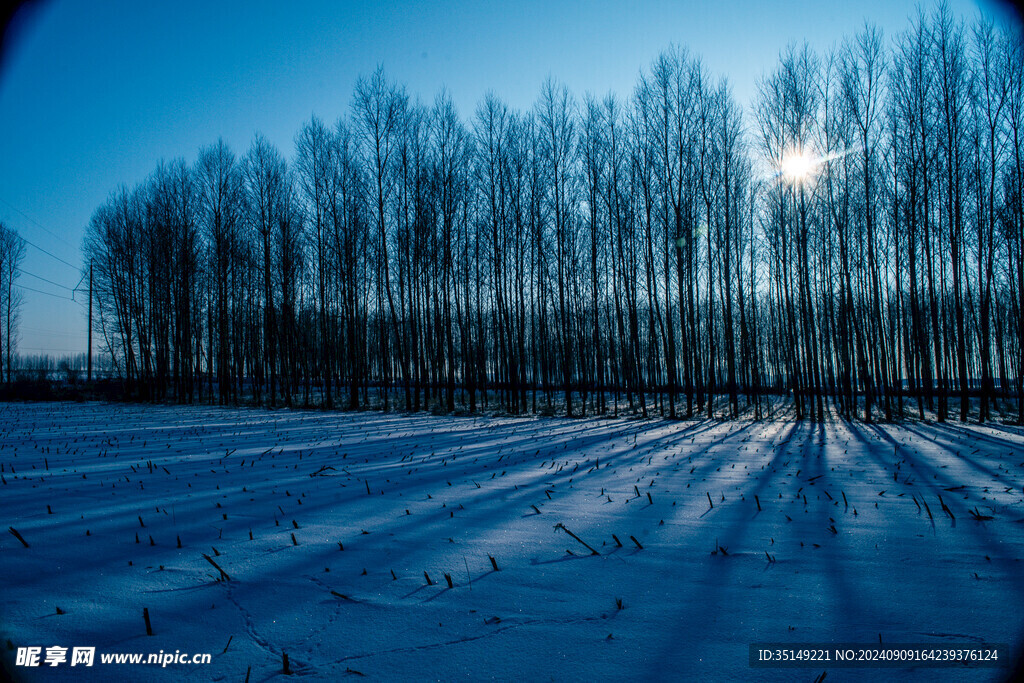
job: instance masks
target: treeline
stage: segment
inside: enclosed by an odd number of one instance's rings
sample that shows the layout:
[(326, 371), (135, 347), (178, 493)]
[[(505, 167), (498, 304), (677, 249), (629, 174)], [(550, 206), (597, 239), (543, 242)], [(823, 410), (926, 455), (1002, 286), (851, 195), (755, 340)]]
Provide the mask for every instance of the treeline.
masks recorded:
[(981, 421), (1021, 406), (1024, 326), (1024, 199), (1021, 140), (1024, 117), (1024, 47), (1015, 28), (1003, 31), (984, 21), (965, 26), (941, 7), (889, 41), (870, 26), (825, 56), (791, 46), (763, 79), (751, 110), (744, 112), (726, 84), (683, 48), (668, 49), (642, 73), (631, 97), (574, 97), (565, 86), (548, 80), (531, 111), (514, 111), (488, 93), (467, 122), (443, 92), (429, 106), (413, 101), (380, 70), (357, 83), (350, 111), (331, 125), (313, 116), (298, 133), (290, 160), (259, 134), (240, 157), (222, 141), (200, 150), (197, 162), (163, 161), (144, 183), (116, 190), (91, 218), (84, 250), (95, 276), (95, 325), (128, 391), (145, 399), (421, 409), (600, 414), (626, 410), (670, 416), (764, 414), (768, 394), (791, 393), (796, 417), (822, 419), (830, 409), (846, 416), (895, 418), (907, 413), (966, 419), (974, 404)]

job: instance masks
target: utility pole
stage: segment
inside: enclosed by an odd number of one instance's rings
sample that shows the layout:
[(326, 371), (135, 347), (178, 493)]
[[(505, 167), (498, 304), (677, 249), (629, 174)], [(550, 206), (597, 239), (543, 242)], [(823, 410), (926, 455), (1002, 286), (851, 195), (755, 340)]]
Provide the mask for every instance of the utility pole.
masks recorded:
[(93, 310), (93, 260), (90, 258), (89, 285), (88, 325), (88, 340), (87, 363), (87, 383), (91, 384), (92, 380), (92, 365), (93, 361), (92, 344), (93, 335), (92, 334)]

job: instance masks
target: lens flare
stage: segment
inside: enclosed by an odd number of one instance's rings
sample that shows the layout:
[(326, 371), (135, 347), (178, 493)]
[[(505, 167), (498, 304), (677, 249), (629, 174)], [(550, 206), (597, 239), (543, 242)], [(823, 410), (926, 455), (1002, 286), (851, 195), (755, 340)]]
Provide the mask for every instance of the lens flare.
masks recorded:
[(861, 146), (857, 145), (843, 150), (830, 152), (822, 156), (811, 154), (808, 149), (799, 150), (795, 149), (784, 154), (777, 167), (769, 174), (768, 179), (783, 180), (791, 184), (800, 184), (812, 179), (830, 163), (862, 150)]
[(805, 180), (811, 173), (817, 164), (817, 161), (806, 155), (801, 153), (793, 153), (785, 157), (782, 161), (782, 174), (792, 182), (799, 182)]

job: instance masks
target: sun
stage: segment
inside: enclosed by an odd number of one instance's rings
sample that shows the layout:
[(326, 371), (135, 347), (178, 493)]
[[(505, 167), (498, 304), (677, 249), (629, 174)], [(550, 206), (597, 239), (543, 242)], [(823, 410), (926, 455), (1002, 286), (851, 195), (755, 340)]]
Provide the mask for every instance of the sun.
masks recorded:
[(809, 176), (816, 164), (815, 160), (803, 153), (794, 152), (785, 156), (782, 161), (781, 168), (782, 174), (788, 178), (791, 182), (799, 182), (804, 180)]

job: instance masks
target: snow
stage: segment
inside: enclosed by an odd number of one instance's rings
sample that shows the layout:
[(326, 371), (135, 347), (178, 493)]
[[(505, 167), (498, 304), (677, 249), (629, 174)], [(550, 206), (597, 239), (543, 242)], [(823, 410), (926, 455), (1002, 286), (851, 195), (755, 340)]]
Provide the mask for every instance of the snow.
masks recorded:
[[(752, 669), (747, 664), (751, 642), (1009, 643), (1016, 649), (1024, 637), (1024, 520), (1024, 432), (1006, 425), (743, 422), (473, 417), (93, 404), (0, 404), (0, 522), (17, 530), (30, 545), (27, 549), (6, 529), (0, 539), (0, 629), (5, 667), (23, 681), (53, 680), (68, 669), (14, 667), (14, 646), (96, 646), (96, 665), (74, 668), (75, 679), (218, 680), (282, 680), (282, 652), (296, 674), (322, 680), (366, 677), (390, 680), (515, 679), (589, 679), (810, 680), (827, 670), (830, 680), (1002, 680), (1008, 669)], [(207, 665), (100, 665), (100, 652), (211, 652)], [(146, 636), (143, 607), (150, 613), (154, 636)], [(594, 556), (564, 528), (598, 551)], [(231, 578), (224, 581), (205, 553)]]

